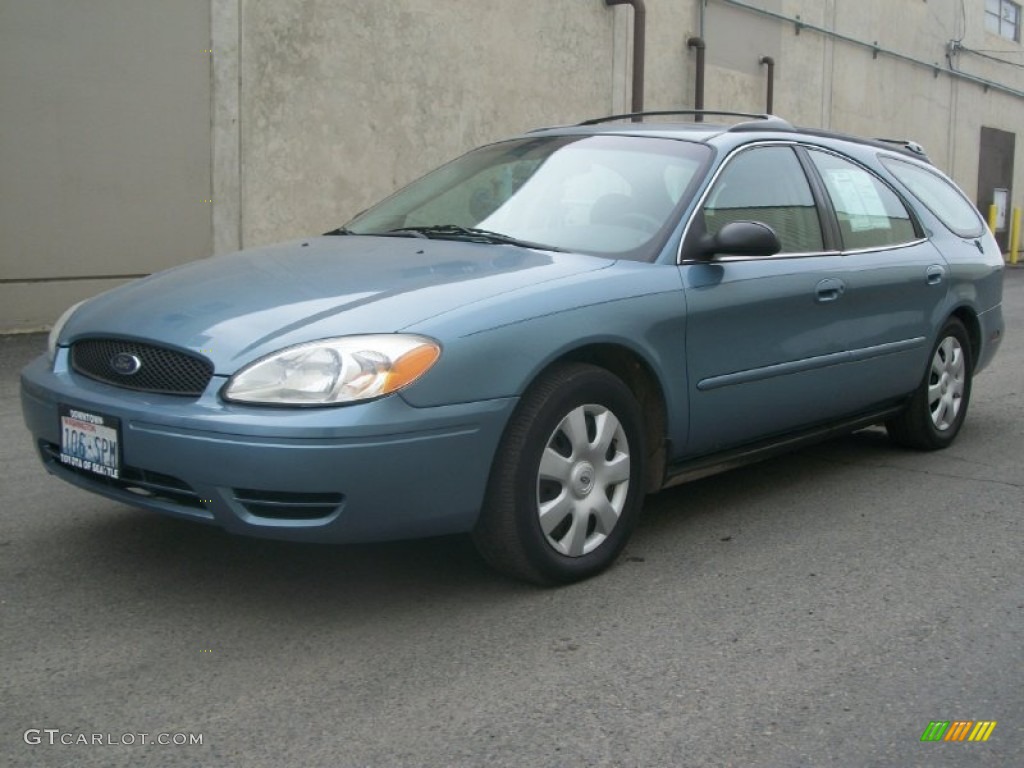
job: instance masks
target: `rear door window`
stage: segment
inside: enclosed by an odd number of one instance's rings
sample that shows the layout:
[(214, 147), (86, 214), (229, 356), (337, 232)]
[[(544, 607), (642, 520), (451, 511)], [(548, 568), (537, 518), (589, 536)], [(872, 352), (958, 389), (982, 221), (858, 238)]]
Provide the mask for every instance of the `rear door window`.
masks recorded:
[(892, 246), (919, 240), (912, 217), (905, 205), (886, 184), (862, 167), (829, 153), (809, 149), (808, 153), (823, 180), (837, 217), (844, 250), (860, 250)]

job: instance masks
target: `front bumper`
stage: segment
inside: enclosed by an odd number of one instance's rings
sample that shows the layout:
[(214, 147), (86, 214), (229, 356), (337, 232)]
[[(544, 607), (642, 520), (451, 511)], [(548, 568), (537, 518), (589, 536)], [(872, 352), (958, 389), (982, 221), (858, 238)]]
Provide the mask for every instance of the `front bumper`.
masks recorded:
[[(511, 398), (416, 409), (398, 395), (353, 406), (305, 409), (240, 406), (222, 402), (216, 394), (226, 379), (217, 376), (198, 400), (128, 391), (93, 381), (68, 371), (65, 350), (60, 350), (54, 367), (41, 357), (21, 371), (21, 396), (24, 419), (47, 471), (71, 483), (124, 503), (178, 517), (216, 524), (231, 532), (287, 540), (335, 542), (366, 542), (464, 532), (473, 528), (482, 503), (494, 453), (516, 400)], [(59, 404), (118, 418), (121, 424), (121, 478), (112, 480), (61, 464), (58, 458), (60, 437)]]

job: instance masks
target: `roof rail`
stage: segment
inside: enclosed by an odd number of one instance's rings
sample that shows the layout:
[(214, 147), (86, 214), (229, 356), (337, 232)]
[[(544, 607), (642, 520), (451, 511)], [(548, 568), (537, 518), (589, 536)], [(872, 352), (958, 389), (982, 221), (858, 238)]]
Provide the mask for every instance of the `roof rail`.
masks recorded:
[(772, 115), (763, 115), (754, 120), (741, 122), (729, 127), (727, 132), (753, 132), (767, 130), (794, 131), (795, 127), (788, 121), (782, 118)]
[(927, 154), (922, 145), (914, 141), (909, 140), (893, 139), (878, 137), (873, 140), (884, 143), (896, 145), (902, 147), (907, 150), (922, 157), (927, 159)]
[[(748, 118), (760, 122), (748, 123), (741, 123), (730, 128), (730, 130), (748, 130), (769, 129), (792, 130), (793, 126), (786, 121), (773, 115), (730, 111), (702, 110), (664, 110), (627, 113), (589, 119), (576, 124), (580, 126), (589, 126), (623, 119), (640, 117), (685, 115), (690, 116), (723, 116)], [(749, 125), (750, 127), (740, 127)]]
[(931, 164), (932, 162), (922, 146), (914, 141), (878, 138), (865, 138), (823, 129), (800, 127), (797, 132), (805, 135), (849, 141), (868, 146), (873, 146), (880, 149), (885, 149), (919, 159)]

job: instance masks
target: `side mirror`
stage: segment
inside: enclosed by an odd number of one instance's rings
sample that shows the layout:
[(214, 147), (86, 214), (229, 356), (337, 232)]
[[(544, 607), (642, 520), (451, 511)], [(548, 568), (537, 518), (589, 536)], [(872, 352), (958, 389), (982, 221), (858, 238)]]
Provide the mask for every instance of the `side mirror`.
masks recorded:
[(716, 255), (733, 256), (769, 256), (779, 253), (782, 249), (780, 241), (773, 229), (764, 223), (752, 221), (735, 221), (724, 225), (714, 236), (704, 236), (700, 248), (700, 256), (709, 259)]

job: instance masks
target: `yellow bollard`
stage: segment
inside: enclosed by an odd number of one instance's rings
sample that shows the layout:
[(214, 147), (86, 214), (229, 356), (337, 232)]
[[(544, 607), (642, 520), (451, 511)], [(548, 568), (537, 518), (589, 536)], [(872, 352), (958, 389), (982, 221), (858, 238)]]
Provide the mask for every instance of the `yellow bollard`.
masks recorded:
[(1021, 219), (1022, 213), (1021, 208), (1015, 207), (1013, 210), (1010, 239), (1009, 263), (1014, 266), (1018, 263), (1021, 228)]
[(998, 206), (995, 204), (991, 204), (989, 209), (988, 224), (993, 235), (995, 235), (998, 218)]

